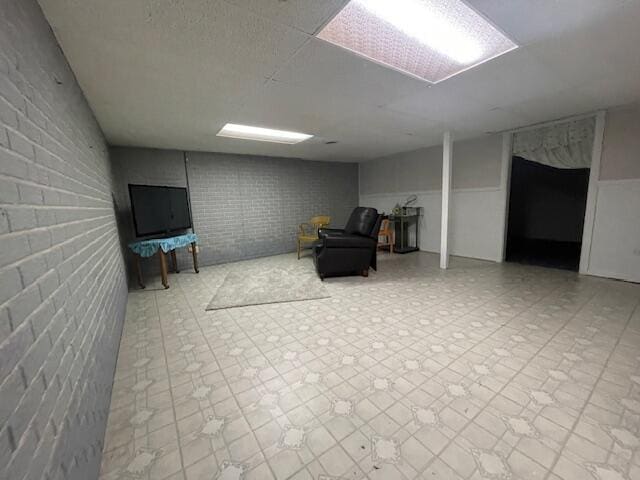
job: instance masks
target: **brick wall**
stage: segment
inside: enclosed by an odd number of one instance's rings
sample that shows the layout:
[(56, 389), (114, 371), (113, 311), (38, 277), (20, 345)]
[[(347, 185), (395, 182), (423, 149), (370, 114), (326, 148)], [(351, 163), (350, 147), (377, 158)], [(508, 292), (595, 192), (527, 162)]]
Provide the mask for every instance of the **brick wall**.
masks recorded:
[(110, 165), (104, 138), (64, 58), (36, 0), (2, 0), (0, 8), (0, 479), (97, 479), (116, 357), (124, 314), (127, 291), (113, 208)]
[(275, 158), (207, 153), (189, 153), (189, 177), (194, 225), (200, 241), (202, 264), (211, 264), (277, 254), (294, 251), (296, 247), (295, 239), (298, 225), (309, 220), (312, 215), (327, 214), (332, 217), (332, 225), (338, 227), (343, 226), (352, 210), (358, 205), (358, 165), (353, 163), (320, 162)]
[[(343, 226), (352, 210), (358, 203), (358, 165), (350, 163), (301, 161), (303, 160), (212, 153), (190, 152), (188, 156), (188, 170), (194, 228), (200, 239), (200, 263), (204, 265), (220, 263), (294, 251), (297, 226), (315, 214), (332, 215), (334, 227)], [(118, 180), (116, 201), (126, 242), (133, 238), (127, 183), (179, 186), (186, 185), (183, 152), (128, 148), (112, 148), (111, 154)], [(155, 257), (144, 262), (143, 268), (152, 273), (158, 272), (157, 261)], [(183, 269), (188, 267), (191, 261), (185, 250), (178, 257)]]

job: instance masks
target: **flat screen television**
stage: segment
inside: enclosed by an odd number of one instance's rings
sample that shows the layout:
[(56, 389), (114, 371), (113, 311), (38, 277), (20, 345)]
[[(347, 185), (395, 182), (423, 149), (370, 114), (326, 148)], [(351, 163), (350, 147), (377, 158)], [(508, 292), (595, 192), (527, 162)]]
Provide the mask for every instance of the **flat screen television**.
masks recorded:
[(187, 189), (179, 187), (155, 186), (128, 184), (136, 236), (141, 237), (153, 235), (163, 235), (187, 229), (192, 227)]

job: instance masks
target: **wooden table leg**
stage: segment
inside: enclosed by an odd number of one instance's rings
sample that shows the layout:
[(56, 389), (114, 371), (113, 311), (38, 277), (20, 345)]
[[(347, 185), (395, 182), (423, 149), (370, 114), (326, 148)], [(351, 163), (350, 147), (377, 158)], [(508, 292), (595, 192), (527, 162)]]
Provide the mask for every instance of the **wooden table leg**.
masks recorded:
[(134, 253), (134, 258), (137, 275), (139, 285), (143, 290), (145, 287), (140, 261), (140, 257), (138, 254)]
[(162, 251), (161, 247), (160, 249), (159, 247), (158, 252), (160, 259), (161, 271), (162, 283), (165, 289), (169, 288), (168, 280), (167, 263), (166, 254)]
[(173, 269), (175, 273), (179, 273), (178, 265), (176, 256), (176, 252), (177, 251), (173, 250), (171, 252), (172, 263), (173, 265)]
[(192, 250), (193, 266), (196, 273), (199, 273), (197, 257), (197, 247), (196, 242), (192, 242), (191, 244)]

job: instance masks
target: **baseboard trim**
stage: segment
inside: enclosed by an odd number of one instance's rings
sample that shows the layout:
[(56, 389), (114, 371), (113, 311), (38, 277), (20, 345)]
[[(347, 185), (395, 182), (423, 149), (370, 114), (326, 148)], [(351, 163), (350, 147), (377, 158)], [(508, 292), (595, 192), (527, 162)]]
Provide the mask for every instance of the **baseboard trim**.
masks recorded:
[(585, 274), (586, 275), (614, 280), (617, 280), (635, 284), (640, 284), (640, 278), (634, 278), (623, 275), (617, 273), (598, 270), (589, 269)]

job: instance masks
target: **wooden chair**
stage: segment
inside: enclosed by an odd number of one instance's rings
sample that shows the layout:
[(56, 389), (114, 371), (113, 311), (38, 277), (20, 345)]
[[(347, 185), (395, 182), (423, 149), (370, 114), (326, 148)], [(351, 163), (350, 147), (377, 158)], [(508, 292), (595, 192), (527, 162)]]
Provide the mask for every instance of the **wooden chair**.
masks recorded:
[(299, 225), (299, 232), (297, 238), (297, 249), (298, 259), (300, 259), (300, 255), (303, 243), (312, 243), (318, 240), (318, 229), (326, 227), (330, 224), (330, 216), (313, 216), (308, 223), (303, 223)]
[[(383, 219), (381, 226), (378, 236), (379, 239), (378, 244), (378, 248), (383, 247), (389, 247), (390, 253), (393, 253), (394, 246), (395, 240), (395, 233), (393, 229), (393, 223), (388, 219)], [(383, 241), (379, 240), (384, 237)]]

